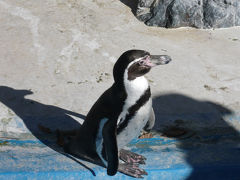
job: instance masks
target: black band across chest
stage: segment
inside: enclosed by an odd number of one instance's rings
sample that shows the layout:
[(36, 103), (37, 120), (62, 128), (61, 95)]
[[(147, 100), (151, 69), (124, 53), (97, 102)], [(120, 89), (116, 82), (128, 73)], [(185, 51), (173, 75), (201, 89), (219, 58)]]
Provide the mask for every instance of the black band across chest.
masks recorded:
[(144, 93), (136, 102), (133, 106), (129, 107), (127, 115), (126, 114), (125, 119), (120, 121), (120, 123), (117, 128), (117, 134), (119, 134), (125, 129), (132, 118), (133, 117), (134, 117), (137, 111), (150, 99), (151, 95), (150, 87), (148, 87), (148, 88)]

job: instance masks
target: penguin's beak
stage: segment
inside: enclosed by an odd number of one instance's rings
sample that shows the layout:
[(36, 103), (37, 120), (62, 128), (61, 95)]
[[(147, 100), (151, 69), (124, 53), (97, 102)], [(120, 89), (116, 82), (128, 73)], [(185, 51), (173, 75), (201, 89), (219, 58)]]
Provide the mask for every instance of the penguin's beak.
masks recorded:
[(171, 60), (170, 56), (164, 55), (147, 55), (141, 59), (138, 63), (140, 64), (138, 65), (144, 66), (150, 68), (155, 67), (153, 66), (168, 64)]
[(152, 65), (153, 63), (152, 67), (159, 65), (162, 65), (167, 64), (172, 60), (170, 56), (166, 55), (151, 55), (149, 56), (151, 63)]

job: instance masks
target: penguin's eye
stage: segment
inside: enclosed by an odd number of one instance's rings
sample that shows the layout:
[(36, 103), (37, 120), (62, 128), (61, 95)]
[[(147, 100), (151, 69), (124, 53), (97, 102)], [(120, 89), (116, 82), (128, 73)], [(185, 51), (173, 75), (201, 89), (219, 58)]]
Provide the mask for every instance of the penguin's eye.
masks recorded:
[(146, 63), (142, 60), (137, 63), (141, 66), (142, 66)]

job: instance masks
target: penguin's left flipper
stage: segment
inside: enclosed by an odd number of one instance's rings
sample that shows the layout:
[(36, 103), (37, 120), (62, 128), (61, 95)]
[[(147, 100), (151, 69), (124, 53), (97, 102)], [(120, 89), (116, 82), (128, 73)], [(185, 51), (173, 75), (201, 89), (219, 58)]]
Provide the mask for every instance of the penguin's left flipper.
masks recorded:
[(118, 170), (119, 159), (118, 158), (118, 150), (116, 136), (116, 132), (115, 125), (110, 121), (109, 121), (104, 125), (102, 134), (103, 136), (103, 142), (106, 156), (107, 164), (107, 174), (112, 176), (116, 174)]
[(153, 136), (154, 135), (150, 132), (153, 127), (154, 127), (155, 121), (155, 114), (153, 109), (153, 107), (149, 118), (146, 125), (144, 127), (141, 133), (138, 138), (143, 139), (148, 138), (152, 138)]
[(123, 163), (119, 164), (119, 166), (118, 171), (124, 174), (137, 178), (143, 178), (142, 174), (143, 175), (147, 175), (147, 172), (145, 170), (138, 167), (138, 164), (132, 164), (124, 163), (122, 164)]
[(130, 151), (122, 149), (121, 149), (119, 153), (119, 158), (123, 161), (129, 164), (145, 164), (145, 162), (146, 158), (143, 156), (136, 153), (134, 153)]
[(155, 114), (153, 108), (152, 109), (151, 114), (147, 123), (143, 129), (144, 131), (149, 132), (150, 132), (150, 130), (154, 127), (155, 121)]

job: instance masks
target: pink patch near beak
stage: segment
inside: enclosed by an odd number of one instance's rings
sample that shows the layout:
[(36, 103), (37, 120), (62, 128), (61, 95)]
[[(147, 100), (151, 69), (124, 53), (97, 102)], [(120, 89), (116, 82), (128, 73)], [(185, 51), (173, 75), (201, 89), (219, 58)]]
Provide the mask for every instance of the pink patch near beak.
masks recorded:
[(148, 55), (144, 61), (144, 65), (148, 66), (149, 67), (154, 67), (156, 65), (152, 63), (150, 59), (150, 55), (149, 57)]

